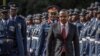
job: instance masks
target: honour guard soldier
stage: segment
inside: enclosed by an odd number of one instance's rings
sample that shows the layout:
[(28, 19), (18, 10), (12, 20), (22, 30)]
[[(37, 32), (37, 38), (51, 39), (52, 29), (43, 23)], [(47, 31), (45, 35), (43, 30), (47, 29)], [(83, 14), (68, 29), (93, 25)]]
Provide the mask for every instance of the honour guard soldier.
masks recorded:
[(78, 9), (74, 9), (74, 13), (73, 11), (72, 16), (71, 22), (75, 25), (77, 25), (77, 24), (79, 21), (79, 10)]
[(95, 34), (95, 55), (98, 56), (100, 55), (100, 10), (98, 10), (97, 13), (97, 17), (96, 21), (97, 25), (96, 27), (97, 27)]
[(72, 17), (73, 9), (69, 9), (68, 12), (69, 10), (69, 17), (68, 21), (71, 22)]
[[(89, 36), (90, 39), (89, 39), (89, 56), (94, 56), (95, 55), (95, 50), (94, 49), (95, 49), (95, 35), (96, 35), (96, 31), (98, 27), (98, 21), (100, 21), (97, 19), (96, 14), (98, 13), (96, 12), (98, 10), (96, 9), (96, 11), (95, 11), (95, 8), (93, 8), (94, 16), (91, 20), (93, 21), (91, 22), (90, 27), (88, 29), (87, 35)], [(95, 12), (94, 12), (95, 11)]]
[(100, 56), (100, 24), (96, 32), (95, 39), (96, 37), (95, 46), (95, 56)]
[[(24, 47), (23, 46), (23, 44), (19, 44), (23, 42), (22, 40), (21, 42), (20, 34), (17, 33), (19, 33), (18, 26), (16, 23), (16, 22), (9, 18), (8, 11), (8, 9), (7, 11), (5, 6), (1, 7), (3, 8), (2, 13), (3, 18), (2, 19), (2, 27), (4, 27), (0, 29), (0, 34), (1, 32), (0, 37), (0, 56), (24, 56), (24, 54), (21, 54), (20, 51), (21, 50), (23, 50)], [(20, 46), (23, 48), (21, 49), (20, 49), (19, 45)]]
[(41, 14), (36, 14), (36, 17), (34, 17), (34, 23), (35, 23), (32, 27), (31, 25), (30, 34), (30, 39), (31, 37), (30, 41), (30, 45), (29, 49), (30, 47), (30, 52), (31, 56), (36, 56), (37, 52), (36, 54), (38, 48), (40, 35), (41, 34), (41, 30), (42, 24), (41, 25), (42, 19), (41, 18)]
[[(11, 3), (10, 6), (10, 11), (9, 9), (10, 15), (9, 14), (10, 20), (11, 18), (14, 22), (15, 21), (19, 28), (19, 32), (20, 30), (19, 34), (21, 34), (21, 38), (23, 38), (21, 40), (24, 47), (23, 49), (21, 46), (18, 46), (24, 50), (20, 50), (19, 48), (20, 54), (27, 55), (27, 44), (26, 31), (26, 24), (25, 19), (24, 19), (18, 15), (17, 14), (18, 10), (18, 6), (14, 3)], [(21, 43), (20, 42), (20, 44), (21, 44)]]
[[(84, 35), (85, 32), (86, 34), (86, 28), (85, 28), (87, 24), (86, 13), (87, 12), (83, 11), (80, 13), (80, 23), (81, 25), (79, 37), (80, 37), (80, 56), (84, 56), (85, 50), (85, 45), (86, 47), (85, 43), (86, 45), (86, 39)], [(84, 30), (83, 31), (83, 29), (84, 29)]]
[(30, 48), (32, 40), (31, 41), (32, 37), (31, 38), (32, 34), (32, 30), (34, 29), (34, 25), (33, 16), (32, 15), (28, 15), (26, 19), (27, 25), (27, 47), (28, 55), (31, 55), (32, 52), (31, 52)]

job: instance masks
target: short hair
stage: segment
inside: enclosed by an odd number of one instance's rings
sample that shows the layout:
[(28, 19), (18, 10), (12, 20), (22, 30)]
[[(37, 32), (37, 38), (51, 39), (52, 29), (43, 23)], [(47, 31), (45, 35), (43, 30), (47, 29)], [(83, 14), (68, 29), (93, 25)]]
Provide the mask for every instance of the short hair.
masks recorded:
[(69, 13), (67, 9), (63, 9), (61, 10), (60, 10), (59, 14), (62, 13), (70, 14)]
[(58, 6), (54, 5), (50, 5), (52, 6), (48, 6), (47, 9), (48, 10), (53, 8), (57, 8), (55, 9), (59, 10)]

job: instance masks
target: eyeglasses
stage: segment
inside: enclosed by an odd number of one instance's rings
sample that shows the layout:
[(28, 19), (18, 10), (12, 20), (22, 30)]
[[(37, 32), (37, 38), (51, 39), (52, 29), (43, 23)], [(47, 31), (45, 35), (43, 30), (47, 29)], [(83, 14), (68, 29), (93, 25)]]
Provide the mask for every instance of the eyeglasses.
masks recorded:
[(57, 15), (57, 12), (52, 12), (49, 14), (53, 15)]

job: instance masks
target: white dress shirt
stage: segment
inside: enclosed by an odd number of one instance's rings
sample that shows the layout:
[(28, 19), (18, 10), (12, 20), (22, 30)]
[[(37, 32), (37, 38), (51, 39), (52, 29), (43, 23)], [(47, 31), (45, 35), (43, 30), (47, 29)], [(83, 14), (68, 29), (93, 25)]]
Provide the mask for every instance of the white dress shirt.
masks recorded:
[[(66, 35), (68, 35), (68, 29), (69, 31), (68, 23), (65, 24)], [(64, 26), (62, 23), (60, 23), (61, 27), (61, 33)]]

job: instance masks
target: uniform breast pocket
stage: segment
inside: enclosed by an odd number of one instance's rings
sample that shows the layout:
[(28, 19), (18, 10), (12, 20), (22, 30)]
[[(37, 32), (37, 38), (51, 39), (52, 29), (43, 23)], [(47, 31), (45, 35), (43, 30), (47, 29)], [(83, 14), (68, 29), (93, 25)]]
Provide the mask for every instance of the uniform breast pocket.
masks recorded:
[(9, 30), (12, 32), (16, 31), (15, 30), (15, 27), (13, 26), (9, 26)]

